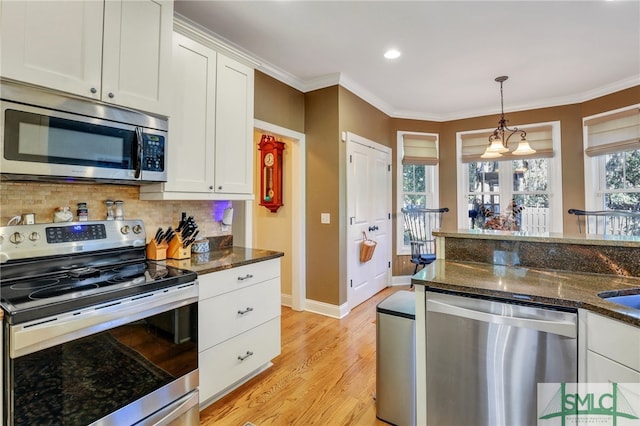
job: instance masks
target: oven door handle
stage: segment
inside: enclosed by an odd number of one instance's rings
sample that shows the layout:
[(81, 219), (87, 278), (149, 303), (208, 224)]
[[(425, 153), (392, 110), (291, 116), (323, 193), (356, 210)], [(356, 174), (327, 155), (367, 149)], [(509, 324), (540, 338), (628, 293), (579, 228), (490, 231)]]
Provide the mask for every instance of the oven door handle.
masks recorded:
[(177, 420), (181, 420), (175, 424), (197, 424), (199, 421), (199, 394), (197, 389), (177, 400), (150, 416), (135, 424), (136, 425), (168, 425)]
[(10, 340), (9, 357), (14, 358), (113, 328), (160, 313), (198, 302), (198, 284), (197, 280), (192, 283), (182, 285), (123, 299), (81, 310), (10, 327)]

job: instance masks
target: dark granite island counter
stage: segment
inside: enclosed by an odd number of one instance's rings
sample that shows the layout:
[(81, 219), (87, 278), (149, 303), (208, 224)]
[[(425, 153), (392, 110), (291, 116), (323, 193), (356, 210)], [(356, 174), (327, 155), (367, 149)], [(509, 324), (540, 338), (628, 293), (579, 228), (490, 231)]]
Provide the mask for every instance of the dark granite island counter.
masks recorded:
[(427, 301), (432, 291), (496, 300), (507, 303), (528, 304), (568, 308), (578, 312), (577, 343), (578, 381), (605, 383), (640, 383), (640, 310), (626, 307), (603, 299), (599, 295), (626, 295), (640, 292), (640, 238), (625, 239), (553, 234), (537, 235), (500, 231), (459, 231), (455, 232), (434, 232), (437, 237), (437, 260), (412, 277), (416, 290), (416, 356), (418, 424), (427, 424), (426, 396), (428, 392), (426, 382)]

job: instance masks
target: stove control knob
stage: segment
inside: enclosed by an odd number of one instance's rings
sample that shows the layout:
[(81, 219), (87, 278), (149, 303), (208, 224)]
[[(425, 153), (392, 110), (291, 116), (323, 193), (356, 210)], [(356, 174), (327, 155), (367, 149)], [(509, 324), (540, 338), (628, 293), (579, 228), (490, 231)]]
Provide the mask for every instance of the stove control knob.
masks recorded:
[(142, 228), (139, 224), (135, 224), (132, 229), (135, 234), (140, 234), (142, 232)]
[(30, 239), (33, 243), (34, 242), (40, 239), (40, 237), (39, 233), (35, 232), (32, 232), (29, 236), (29, 241)]
[(125, 235), (129, 234), (131, 230), (129, 226), (127, 225), (126, 225), (121, 228), (121, 233)]
[(24, 238), (24, 236), (18, 232), (13, 232), (15, 233), (11, 234), (9, 238), (10, 242), (17, 245), (23, 242)]
[(0, 245), (4, 242), (4, 238), (1, 234), (0, 237)]

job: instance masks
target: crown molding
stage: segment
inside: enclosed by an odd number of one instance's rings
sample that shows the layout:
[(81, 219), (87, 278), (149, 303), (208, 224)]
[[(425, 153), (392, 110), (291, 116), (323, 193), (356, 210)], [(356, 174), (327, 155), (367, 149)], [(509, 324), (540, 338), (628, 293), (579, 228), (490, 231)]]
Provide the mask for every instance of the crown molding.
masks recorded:
[(261, 62), (249, 53), (244, 51), (232, 43), (206, 28), (195, 22), (183, 16), (178, 13), (174, 13), (173, 30), (176, 32), (217, 51), (232, 57), (237, 60), (252, 68), (257, 68), (261, 66)]
[[(374, 94), (343, 73), (338, 72), (324, 75), (304, 80), (256, 56), (197, 23), (186, 18), (178, 13), (174, 13), (174, 31), (230, 56), (303, 93), (338, 85), (343, 87), (392, 118), (433, 121), (442, 122), (496, 114), (495, 110), (480, 109), (460, 111), (452, 114), (439, 114), (431, 112), (404, 110), (397, 110)], [(560, 97), (542, 99), (535, 102), (510, 106), (509, 111), (513, 112), (553, 107), (581, 103), (622, 90), (640, 85), (640, 75), (628, 78), (581, 93)]]

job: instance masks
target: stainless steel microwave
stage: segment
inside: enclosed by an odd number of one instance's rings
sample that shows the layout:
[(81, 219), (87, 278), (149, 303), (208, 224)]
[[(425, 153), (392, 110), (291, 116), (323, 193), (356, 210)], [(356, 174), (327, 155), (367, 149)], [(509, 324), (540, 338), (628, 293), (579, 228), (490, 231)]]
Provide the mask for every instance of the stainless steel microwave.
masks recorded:
[(168, 119), (154, 116), (108, 104), (3, 80), (0, 84), (0, 153), (0, 171), (3, 180), (90, 181), (139, 184), (166, 181)]

